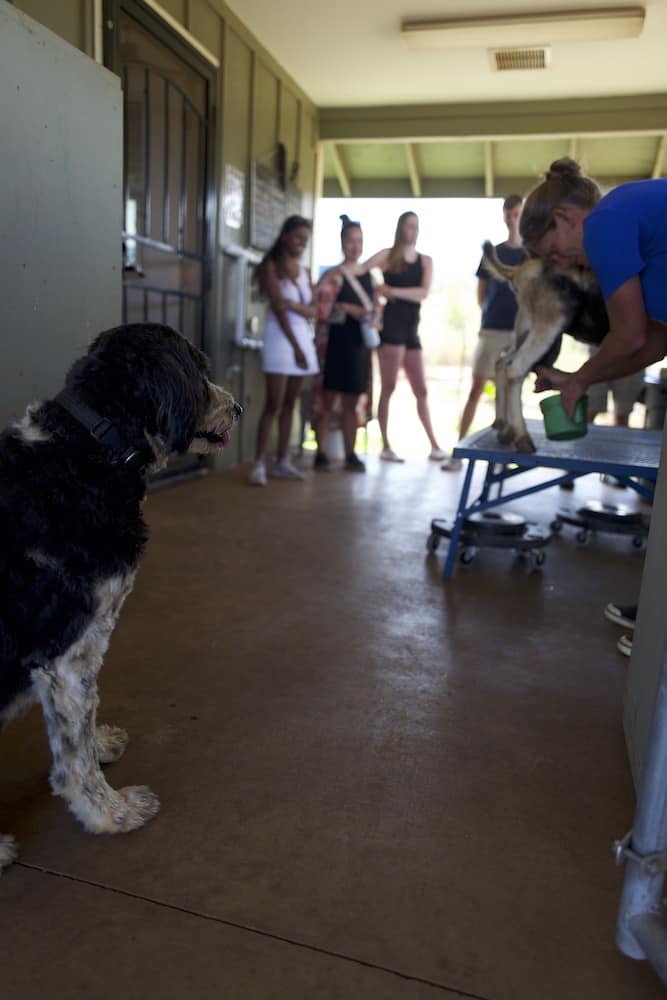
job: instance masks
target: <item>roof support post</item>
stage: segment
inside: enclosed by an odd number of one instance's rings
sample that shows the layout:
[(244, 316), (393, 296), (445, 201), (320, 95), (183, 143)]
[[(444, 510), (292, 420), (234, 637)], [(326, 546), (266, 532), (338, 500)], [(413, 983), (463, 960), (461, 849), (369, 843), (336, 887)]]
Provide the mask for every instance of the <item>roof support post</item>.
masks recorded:
[(351, 197), (351, 181), (348, 169), (344, 161), (342, 151), (337, 144), (332, 143), (330, 147), (334, 164), (336, 174), (343, 197)]
[(484, 143), (485, 197), (493, 197), (495, 192), (494, 161), (494, 144), (490, 141), (485, 141)]
[(422, 193), (421, 180), (417, 160), (416, 149), (415, 145), (411, 143), (407, 143), (405, 147), (406, 151), (409, 176), (411, 187), (413, 197), (417, 198), (421, 197)]
[(657, 148), (652, 174), (652, 178), (654, 179), (662, 177), (664, 161), (667, 144), (667, 137), (664, 133), (660, 138)]

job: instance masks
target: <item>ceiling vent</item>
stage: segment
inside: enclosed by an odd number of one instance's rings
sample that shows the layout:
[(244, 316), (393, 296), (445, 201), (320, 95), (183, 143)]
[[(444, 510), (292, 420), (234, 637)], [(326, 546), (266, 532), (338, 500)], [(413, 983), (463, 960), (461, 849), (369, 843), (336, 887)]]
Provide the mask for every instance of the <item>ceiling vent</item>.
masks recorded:
[(496, 71), (547, 69), (550, 64), (551, 56), (551, 48), (547, 46), (535, 46), (531, 47), (494, 49), (489, 50), (492, 69)]

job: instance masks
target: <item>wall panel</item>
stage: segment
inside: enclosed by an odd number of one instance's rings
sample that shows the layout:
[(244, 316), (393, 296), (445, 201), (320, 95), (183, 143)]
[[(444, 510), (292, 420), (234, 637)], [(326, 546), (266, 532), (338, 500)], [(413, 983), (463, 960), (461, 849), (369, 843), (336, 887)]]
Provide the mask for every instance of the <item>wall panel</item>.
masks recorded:
[(90, 0), (16, 0), (15, 7), (82, 51), (86, 49), (84, 31), (85, 6)]

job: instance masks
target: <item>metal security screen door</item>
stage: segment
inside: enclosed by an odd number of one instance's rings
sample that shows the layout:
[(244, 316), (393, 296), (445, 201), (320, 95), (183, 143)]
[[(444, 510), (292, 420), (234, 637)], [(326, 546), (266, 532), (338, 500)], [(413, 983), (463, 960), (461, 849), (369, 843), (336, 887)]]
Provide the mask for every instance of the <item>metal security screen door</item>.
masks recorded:
[(212, 106), (216, 72), (147, 8), (136, 2), (106, 2), (105, 7), (106, 62), (122, 79), (124, 105), (123, 252), (123, 322), (164, 322), (181, 331), (196, 346), (206, 349), (206, 300), (210, 275), (208, 226)]

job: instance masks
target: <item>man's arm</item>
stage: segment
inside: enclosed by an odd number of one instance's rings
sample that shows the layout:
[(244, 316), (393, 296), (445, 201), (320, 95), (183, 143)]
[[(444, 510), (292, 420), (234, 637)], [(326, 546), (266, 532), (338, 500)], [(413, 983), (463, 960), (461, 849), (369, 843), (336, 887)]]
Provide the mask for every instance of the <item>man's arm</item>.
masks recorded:
[(580, 369), (568, 378), (561, 388), (561, 395), (564, 408), (570, 416), (576, 402), (590, 384), (622, 377), (634, 373), (663, 358), (667, 352), (667, 327), (646, 315), (639, 277), (635, 276), (624, 283), (606, 300), (610, 329), (599, 349)]

